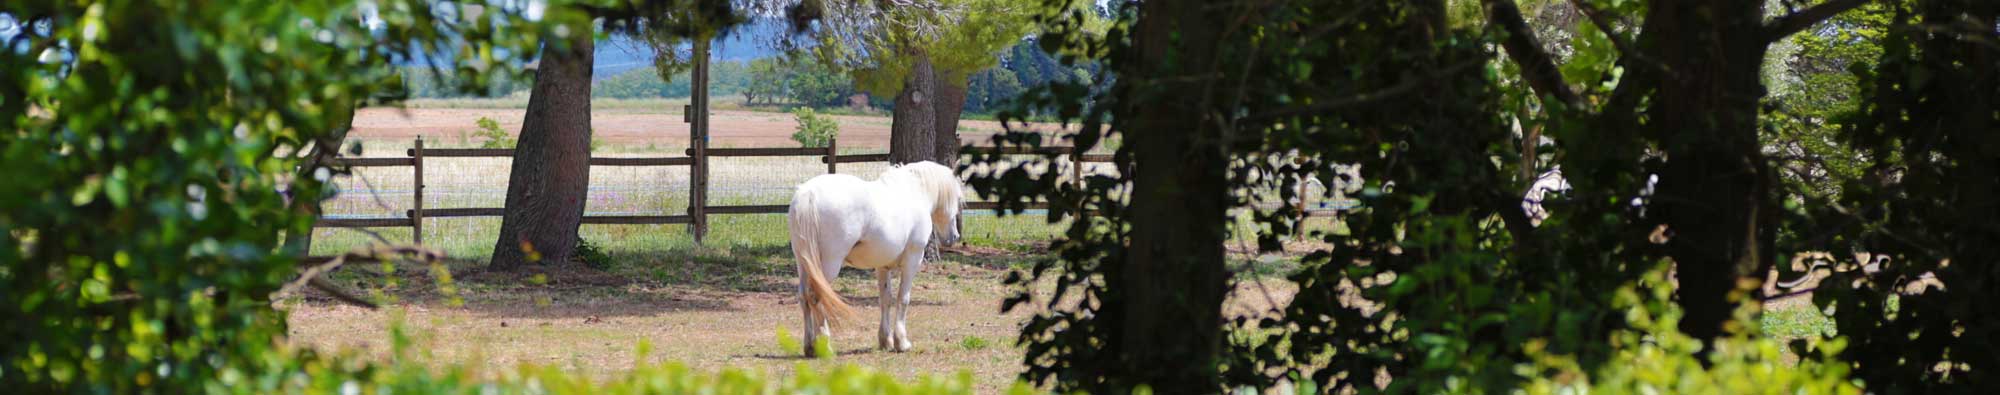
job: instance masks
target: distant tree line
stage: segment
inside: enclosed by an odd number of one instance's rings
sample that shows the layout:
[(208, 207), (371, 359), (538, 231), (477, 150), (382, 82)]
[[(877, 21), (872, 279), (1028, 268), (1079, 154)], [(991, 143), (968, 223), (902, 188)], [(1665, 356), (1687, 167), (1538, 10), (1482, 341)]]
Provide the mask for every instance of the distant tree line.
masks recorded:
[[(859, 92), (850, 76), (812, 61), (797, 61), (779, 57), (743, 61), (720, 61), (713, 63), (711, 71), (712, 97), (739, 97), (747, 105), (785, 105), (824, 108), (848, 105), (847, 98)], [(1026, 40), (1007, 50), (998, 64), (969, 76), (965, 113), (990, 114), (1000, 110), (1029, 87), (1054, 82), (1083, 82), (1097, 73), (1097, 66), (1068, 66), (1041, 50), (1033, 40)], [(600, 98), (684, 98), (692, 95), (687, 73), (679, 73), (671, 80), (661, 80), (653, 68), (636, 68), (599, 78), (593, 82), (593, 96)], [(402, 74), (410, 98), (444, 98), (477, 96), (500, 97), (529, 89), (529, 84), (522, 81), (496, 80), (483, 92), (467, 92), (455, 89), (456, 78), (447, 74), (441, 79), (422, 66), (405, 66)], [(869, 106), (886, 109), (893, 108), (893, 101), (873, 97)]]

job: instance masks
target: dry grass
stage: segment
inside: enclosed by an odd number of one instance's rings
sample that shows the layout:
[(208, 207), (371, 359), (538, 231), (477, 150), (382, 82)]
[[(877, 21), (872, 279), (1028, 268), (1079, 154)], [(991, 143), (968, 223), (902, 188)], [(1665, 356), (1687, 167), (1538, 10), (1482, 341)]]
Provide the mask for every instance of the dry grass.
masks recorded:
[[(415, 297), (392, 310), (376, 311), (312, 301), (295, 303), (289, 310), (293, 343), (325, 350), (351, 350), (386, 358), (389, 324), (400, 316), (405, 328), (419, 335), (416, 349), (427, 351), (436, 363), (463, 363), (493, 371), (523, 363), (551, 365), (600, 376), (632, 367), (641, 341), (654, 346), (649, 361), (680, 361), (698, 369), (715, 370), (727, 366), (752, 368), (785, 377), (800, 366), (817, 369), (829, 363), (851, 363), (871, 366), (904, 377), (971, 372), (985, 394), (1005, 389), (1019, 371), (1020, 351), (1011, 344), (1023, 314), (1002, 315), (998, 311), (1000, 269), (946, 262), (927, 269), (919, 279), (908, 324), (916, 349), (903, 353), (873, 351), (874, 320), (869, 315), (853, 325), (838, 329), (833, 347), (841, 353), (835, 362), (803, 360), (795, 350), (780, 349), (779, 332), (798, 333), (799, 307), (783, 277), (772, 271), (752, 269), (747, 290), (709, 280), (656, 281), (640, 276), (627, 284), (613, 285), (557, 280), (538, 285), (495, 278), (459, 281), (464, 306), (455, 307), (433, 293)], [(870, 280), (851, 270), (838, 281), (845, 296), (866, 314), (875, 314), (876, 298)], [(634, 266), (683, 264), (638, 261)], [(411, 278), (405, 284), (422, 284), (424, 279)], [(702, 271), (724, 272), (713, 266)]]
[[(997, 393), (1011, 386), (1021, 369), (1022, 350), (1013, 343), (1028, 312), (999, 313), (999, 300), (1012, 291), (999, 284), (1007, 268), (1034, 257), (1015, 253), (950, 255), (926, 268), (919, 276), (908, 323), (915, 349), (904, 353), (876, 351), (873, 342), (877, 298), (870, 275), (851, 269), (835, 280), (841, 294), (858, 307), (864, 317), (837, 331), (833, 347), (840, 355), (831, 361), (802, 359), (797, 351), (784, 349), (778, 336), (799, 334), (800, 309), (792, 293), (788, 251), (768, 248), (706, 249), (690, 257), (656, 254), (622, 258), (608, 273), (573, 267), (525, 274), (484, 273), (472, 262), (453, 262), (455, 297), (440, 292), (439, 281), (423, 270), (398, 270), (393, 288), (380, 278), (349, 269), (338, 281), (375, 289), (400, 301), (387, 310), (366, 310), (311, 298), (287, 302), (291, 344), (327, 351), (359, 353), (366, 357), (389, 358), (390, 325), (397, 323), (417, 337), (414, 346), (436, 364), (467, 364), (483, 372), (498, 372), (522, 363), (559, 367), (601, 377), (632, 367), (641, 342), (652, 345), (651, 362), (677, 361), (704, 370), (743, 366), (785, 378), (799, 368), (822, 369), (834, 362), (866, 365), (906, 378), (971, 373), (981, 393)], [(1228, 309), (1231, 315), (1258, 315), (1289, 302), (1294, 286), (1276, 279), (1240, 283)], [(972, 250), (1003, 251), (989, 246)]]

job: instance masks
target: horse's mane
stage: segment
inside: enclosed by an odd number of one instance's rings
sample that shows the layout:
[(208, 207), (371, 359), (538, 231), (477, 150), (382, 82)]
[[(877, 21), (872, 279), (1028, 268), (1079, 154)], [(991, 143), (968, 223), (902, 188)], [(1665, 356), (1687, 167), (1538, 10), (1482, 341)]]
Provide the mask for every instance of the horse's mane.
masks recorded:
[(895, 170), (903, 170), (914, 176), (920, 188), (926, 193), (933, 203), (933, 212), (943, 212), (943, 210), (956, 210), (962, 198), (961, 183), (957, 176), (951, 169), (937, 163), (926, 161), (903, 164), (892, 168), (891, 173)]

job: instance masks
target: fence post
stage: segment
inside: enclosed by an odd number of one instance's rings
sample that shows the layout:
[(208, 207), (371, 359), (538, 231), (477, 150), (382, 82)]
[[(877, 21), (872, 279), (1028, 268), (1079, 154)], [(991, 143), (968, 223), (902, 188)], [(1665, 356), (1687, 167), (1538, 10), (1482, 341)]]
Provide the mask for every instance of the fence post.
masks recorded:
[(409, 155), (413, 158), (413, 208), (409, 211), (408, 216), (412, 221), (413, 237), (413, 244), (423, 245), (423, 226), (424, 192), (425, 186), (423, 169), (424, 165), (423, 157), (424, 147), (423, 137), (419, 134)]
[(1074, 186), (1079, 192), (1083, 189), (1084, 183), (1084, 177), (1083, 152), (1071, 146), (1071, 149), (1072, 175)]
[(708, 227), (705, 208), (708, 179), (708, 164), (706, 151), (708, 140), (708, 60), (709, 43), (703, 39), (696, 39), (693, 44), (694, 65), (691, 75), (691, 87), (693, 92), (690, 107), (693, 111), (689, 120), (691, 124), (691, 146), (693, 160), (691, 182), (691, 197), (688, 210), (690, 215), (693, 238), (698, 245), (704, 240)]
[(825, 160), (827, 167), (827, 174), (837, 174), (837, 165), (838, 161), (837, 154), (837, 138), (829, 139), (826, 147)]
[(1295, 231), (1295, 239), (1302, 240), (1306, 237), (1306, 221), (1311, 217), (1310, 213), (1309, 198), (1309, 176), (1300, 177), (1298, 188), (1299, 201), (1298, 206), (1298, 221)]

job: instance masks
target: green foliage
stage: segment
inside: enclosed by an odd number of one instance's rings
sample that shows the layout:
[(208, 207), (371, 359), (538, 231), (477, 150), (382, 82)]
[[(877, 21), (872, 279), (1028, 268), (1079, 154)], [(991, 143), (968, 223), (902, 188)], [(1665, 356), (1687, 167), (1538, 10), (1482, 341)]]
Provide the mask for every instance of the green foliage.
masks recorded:
[[(797, 338), (792, 336), (785, 325), (777, 325), (774, 331), (775, 338), (778, 348), (783, 355), (803, 355), (803, 349)], [(827, 355), (825, 354), (815, 354), (818, 355)]]
[(586, 239), (579, 239), (576, 247), (574, 253), (575, 258), (587, 267), (599, 270), (606, 270), (610, 268), (613, 260), (600, 246)]
[[(688, 71), (683, 71), (668, 79), (663, 79), (652, 68), (637, 68), (608, 76), (593, 83), (592, 96), (602, 98), (684, 98), (692, 95)], [(743, 61), (717, 61), (711, 63), (710, 76), (710, 95), (715, 96), (733, 95), (747, 91), (758, 78)]]
[(824, 65), (812, 62), (788, 60), (785, 64), (789, 70), (789, 76), (785, 81), (785, 91), (794, 104), (809, 107), (838, 106), (844, 104), (843, 99), (853, 91), (853, 81), (846, 76)]
[[(1189, 125), (1201, 149), (1225, 150), (1235, 164), (1228, 169), (1231, 190), (1278, 191), (1276, 200), (1251, 193), (1233, 194), (1232, 206), (1252, 210), (1260, 249), (1274, 251), (1299, 228), (1293, 206), (1267, 204), (1294, 200), (1300, 183), (1316, 177), (1321, 185), (1356, 184), (1360, 207), (1340, 213), (1346, 234), (1310, 234), (1330, 246), (1308, 255), (1290, 279), (1300, 287), (1291, 302), (1263, 318), (1232, 321), (1221, 376), (1231, 385), (1267, 388), (1282, 380), (1311, 383), (1327, 392), (1376, 390), (1377, 373), (1394, 377), (1386, 393), (1559, 391), (1563, 385), (1625, 394), (1663, 387), (1692, 392), (1819, 390), (1853, 393), (1844, 365), (1820, 357), (1783, 376), (1776, 344), (1750, 329), (1717, 341), (1713, 352), (1675, 331), (1681, 312), (1673, 310), (1658, 270), (1665, 253), (1646, 237), (1660, 224), (1631, 199), (1660, 160), (1643, 155), (1649, 145), (1675, 139), (1626, 133), (1642, 121), (1605, 115), (1640, 111), (1656, 80), (1633, 82), (1619, 76), (1634, 72), (1603, 31), (1578, 23), (1576, 30), (1592, 34), (1563, 71), (1587, 80), (1583, 103), (1614, 102), (1608, 109), (1571, 111), (1545, 106), (1493, 52), (1498, 36), (1485, 31), (1440, 29), (1466, 10), (1435, 2), (1328, 1), (1297, 1), (1272, 10), (1234, 2), (1218, 3), (1212, 10), (1246, 27), (1212, 43), (1225, 65), (1212, 77), (1212, 92), (1161, 92), (1156, 83), (1121, 74), (1110, 88), (1062, 80), (1031, 89), (1002, 120), (1051, 114), (1080, 129), (1060, 137), (1085, 150), (1108, 140), (1173, 132), (1121, 129), (1148, 111), (1193, 111), (1216, 115), (1215, 126)], [(1033, 304), (1038, 312), (1022, 330), (1028, 379), (1067, 390), (1120, 391), (1138, 376), (1118, 360), (1132, 345), (1120, 319), (1163, 303), (1129, 295), (1131, 232), (1123, 194), (1134, 186), (1131, 173), (1095, 176), (1080, 189), (1055, 176), (1009, 171), (973, 177), (974, 188), (1016, 213), (1027, 201), (1050, 201), (1050, 220), (1071, 219), (1071, 228), (1052, 244), (1057, 256), (1007, 278), (1021, 291), (1004, 303), (1007, 309)], [(1135, 36), (1134, 24), (1152, 18), (1200, 19), (1187, 14), (1139, 16), (1134, 8), (1113, 11), (1121, 18), (1102, 38), (1063, 29), (1082, 18), (1065, 12), (1078, 1), (1050, 1), (1040, 41), (1049, 52), (1098, 57), (1109, 70), (1128, 70), (1141, 49), (1176, 48), (1195, 34)], [(1515, 121), (1544, 131), (1559, 143), (1549, 159), (1564, 164), (1582, 199), (1559, 199), (1562, 208), (1537, 225), (1523, 216), (1520, 196), (1538, 168), (1523, 164)], [(991, 142), (1004, 148), (1046, 145), (1043, 136), (1011, 129)], [(1148, 168), (1122, 146), (1114, 157), (1120, 169)], [(1624, 2), (1609, 11), (1634, 16), (1647, 5)], [(1336, 166), (1358, 166), (1362, 177), (1350, 178), (1329, 170)], [(999, 157), (974, 157), (973, 164), (995, 164)]]
[[(1831, 251), (1869, 252), (1888, 259), (1881, 271), (1839, 270), (1813, 294), (1816, 306), (1832, 313), (1839, 333), (1851, 346), (1833, 353), (1855, 365), (1855, 374), (1877, 393), (1983, 393), (1999, 386), (2000, 350), (1989, 335), (2000, 330), (2000, 317), (1991, 301), (2000, 297), (2000, 264), (2000, 209), (2000, 197), (2000, 122), (2000, 48), (1991, 44), (1999, 41), (2000, 5), (1990, 1), (1917, 0), (1888, 2), (1875, 12), (1856, 15), (1862, 26), (1881, 25), (1879, 48), (1851, 49), (1855, 52), (1881, 51), (1874, 61), (1847, 66), (1858, 88), (1856, 110), (1836, 118), (1843, 128), (1839, 141), (1859, 153), (1860, 174), (1839, 179), (1839, 196), (1809, 197), (1798, 207), (1792, 232)], [(1865, 29), (1838, 29), (1841, 38), (1875, 34)], [(1939, 284), (1921, 293), (1906, 294), (1923, 281)]]
[(984, 338), (974, 335), (969, 335), (960, 341), (959, 346), (963, 349), (973, 351), (982, 350), (990, 346), (990, 342)]
[(821, 63), (850, 74), (859, 90), (881, 97), (894, 97), (901, 91), (913, 68), (920, 60), (930, 62), (940, 81), (961, 86), (970, 75), (999, 63), (996, 53), (1017, 43), (1034, 26), (1029, 19), (1036, 10), (1030, 3), (1011, 0), (949, 0), (912, 5), (865, 2), (831, 5), (808, 2), (822, 8), (820, 22), (811, 53)]
[(1013, 99), (1024, 91), (1024, 86), (1016, 77), (1014, 73), (1006, 68), (997, 66), (979, 72), (972, 75), (968, 82), (967, 98), (963, 110), (968, 113), (988, 113), (1007, 106)]
[(531, 85), (528, 79), (505, 78), (492, 79), (484, 86), (468, 91), (461, 87), (469, 83), (466, 78), (453, 73), (441, 72), (426, 66), (402, 66), (397, 69), (402, 78), (404, 89), (410, 98), (445, 98), (471, 96), (502, 97), (529, 90)]
[(746, 105), (757, 105), (757, 99), (762, 98), (767, 103), (771, 102), (785, 94), (787, 77), (784, 73), (779, 59), (766, 58), (751, 61), (748, 68), (748, 83), (739, 93), (744, 96)]
[[(1608, 394), (1795, 394), (1856, 395), (1862, 391), (1848, 376), (1852, 373), (1844, 363), (1828, 357), (1805, 357), (1795, 363), (1785, 361), (1783, 344), (1747, 331), (1717, 341), (1706, 359), (1698, 356), (1704, 344), (1677, 331), (1679, 311), (1672, 303), (1664, 268), (1650, 272), (1639, 285), (1620, 289), (1614, 305), (1625, 311), (1629, 329), (1612, 332), (1609, 348), (1615, 351), (1596, 370), (1586, 370), (1574, 357), (1550, 353), (1544, 340), (1531, 340), (1526, 353), (1534, 362), (1519, 364), (1515, 371), (1531, 378), (1520, 389), (1529, 394), (1603, 393)], [(1844, 348), (1844, 341), (1836, 339), (1817, 344), (1818, 349), (1835, 354)], [(1755, 306), (1746, 305), (1739, 308), (1739, 318), (1746, 323)], [(1470, 388), (1456, 388), (1452, 392), (1481, 392)]]
[[(405, 95), (393, 61), (445, 46), (458, 49), (440, 58), (468, 89), (518, 75), (520, 59), (534, 56), (538, 24), (522, 18), (518, 8), (487, 4), (480, 23), (468, 23), (431, 1), (371, 1), (380, 26), (365, 29), (357, 3), (342, 1), (230, 2), (70, 1), (11, 1), (2, 13), (26, 26), (7, 42), (34, 50), (0, 50), (0, 163), (13, 177), (0, 188), (0, 317), (0, 339), (0, 380), (17, 393), (247, 393), (306, 380), (328, 393), (339, 388), (341, 376), (299, 374), (307, 364), (350, 372), (364, 372), (272, 350), (285, 331), (282, 314), (272, 309), (270, 295), (297, 272), (300, 252), (282, 249), (283, 235), (309, 231), (314, 219), (301, 206), (331, 192), (324, 181), (336, 168), (298, 169), (297, 152), (348, 119), (357, 103)], [(569, 19), (577, 15), (551, 11), (544, 20)]]
[(799, 142), (803, 147), (825, 147), (839, 135), (839, 124), (829, 117), (816, 114), (811, 107), (799, 107), (792, 112), (798, 125), (795, 132), (791, 137), (795, 141)]
[(1850, 69), (1871, 69), (1883, 53), (1880, 42), (1888, 30), (1890, 4), (1883, 2), (1874, 2), (1855, 11), (1836, 16), (1808, 34), (1795, 35), (1774, 46), (1764, 79), (1772, 94), (1766, 98), (1765, 129), (1759, 136), (1765, 146), (1773, 148), (1773, 157), (1789, 195), (1837, 195), (1841, 190), (1841, 180), (1860, 178), (1867, 164), (1860, 154), (1840, 138), (1842, 117), (1859, 110), (1862, 100), (1858, 77)]
[(473, 136), (480, 138), (480, 148), (514, 148), (518, 142), (513, 136), (501, 127), (497, 121), (487, 117), (481, 117), (476, 121), (477, 129), (473, 132)]

